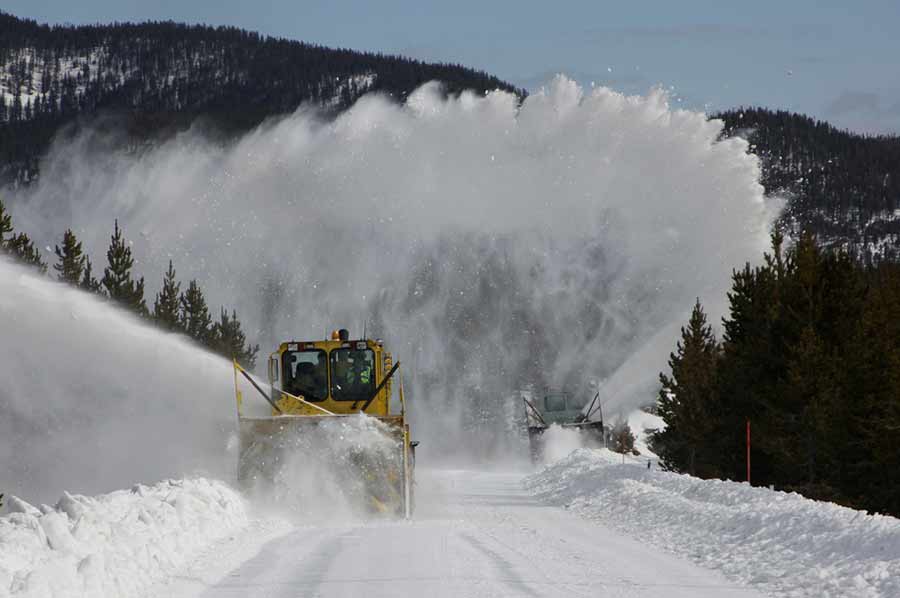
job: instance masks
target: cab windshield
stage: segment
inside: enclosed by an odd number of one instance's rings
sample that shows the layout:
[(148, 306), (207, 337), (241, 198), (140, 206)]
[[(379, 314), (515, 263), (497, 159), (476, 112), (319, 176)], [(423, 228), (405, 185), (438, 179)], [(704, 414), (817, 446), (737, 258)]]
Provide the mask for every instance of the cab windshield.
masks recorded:
[(284, 384), (283, 389), (290, 394), (301, 397), (308, 401), (321, 401), (327, 397), (327, 361), (326, 352), (322, 350), (306, 350), (304, 351), (291, 351), (285, 352), (283, 357), (284, 371)]
[(360, 349), (342, 348), (331, 351), (332, 383), (331, 387), (333, 399), (349, 401), (365, 401), (372, 397), (375, 387), (374, 352), (369, 349)]
[(564, 393), (556, 393), (552, 394), (545, 395), (545, 412), (558, 412), (567, 410), (566, 400), (568, 396)]

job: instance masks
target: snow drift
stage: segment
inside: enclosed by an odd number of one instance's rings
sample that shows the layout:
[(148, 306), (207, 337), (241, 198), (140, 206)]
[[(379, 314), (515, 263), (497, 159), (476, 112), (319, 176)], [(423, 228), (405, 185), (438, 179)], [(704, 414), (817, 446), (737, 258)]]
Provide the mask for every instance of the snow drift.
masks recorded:
[(15, 498), (10, 503), (11, 514), (0, 518), (0, 597), (25, 598), (93, 598), (105, 596), (124, 598), (138, 596), (155, 582), (164, 580), (194, 559), (203, 549), (230, 533), (247, 525), (248, 519), (242, 498), (222, 483), (198, 478), (162, 482), (154, 486), (137, 485), (130, 489), (94, 497), (64, 494), (53, 508), (43, 505), (39, 509)]
[(646, 470), (646, 463), (621, 465), (621, 456), (611, 452), (582, 449), (525, 480), (528, 488), (545, 502), (564, 507), (668, 551), (687, 557), (705, 567), (718, 569), (739, 582), (756, 585), (776, 596), (828, 598), (859, 597), (900, 597), (900, 519), (869, 514), (829, 503), (813, 501), (794, 493), (784, 493), (728, 481), (702, 480), (685, 475)]

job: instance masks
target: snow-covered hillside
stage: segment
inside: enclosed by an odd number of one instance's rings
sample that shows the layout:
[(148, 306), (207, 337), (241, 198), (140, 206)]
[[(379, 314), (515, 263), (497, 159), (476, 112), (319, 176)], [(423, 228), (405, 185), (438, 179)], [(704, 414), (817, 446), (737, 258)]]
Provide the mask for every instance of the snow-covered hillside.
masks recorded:
[(683, 475), (646, 469), (646, 463), (621, 463), (621, 456), (607, 451), (592, 451), (581, 449), (527, 479), (526, 486), (543, 501), (574, 511), (585, 517), (621, 531), (647, 543), (688, 558), (707, 568), (717, 569), (733, 580), (760, 587), (775, 596), (844, 597), (900, 597), (900, 520), (806, 499), (794, 493), (779, 492), (728, 481), (702, 480)]
[[(43, 49), (32, 47), (15, 48), (0, 56), (0, 122), (11, 120), (31, 120), (42, 113), (71, 110), (77, 106), (119, 93), (134, 93), (134, 89), (141, 90), (138, 102), (147, 96), (159, 93), (157, 85), (167, 89), (190, 84), (198, 69), (219, 69), (210, 78), (220, 86), (247, 79), (246, 73), (235, 75), (225, 72), (223, 65), (226, 58), (227, 48), (187, 53), (173, 60), (163, 72), (144, 72), (138, 62), (123, 61), (114, 48), (105, 44), (95, 47), (73, 48), (66, 55), (50, 54)], [(360, 97), (374, 86), (378, 75), (370, 71), (348, 76), (326, 77), (316, 83), (315, 97), (326, 106), (341, 108), (348, 101)], [(171, 109), (181, 110), (190, 106), (191, 96), (176, 93)], [(158, 76), (163, 83), (149, 82), (153, 76)], [(137, 39), (134, 43), (141, 44), (146, 40)]]

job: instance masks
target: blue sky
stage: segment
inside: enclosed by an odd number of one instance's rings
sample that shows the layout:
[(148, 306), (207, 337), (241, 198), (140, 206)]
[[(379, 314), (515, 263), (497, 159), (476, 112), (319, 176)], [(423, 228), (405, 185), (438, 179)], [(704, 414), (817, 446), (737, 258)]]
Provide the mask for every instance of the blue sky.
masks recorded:
[(900, 0), (793, 0), (789, 1), (757, 0), (741, 2), (694, 0), (587, 1), (526, 3), (506, 0), (437, 2), (382, 0), (375, 2), (263, 0), (178, 0), (81, 0), (77, 2), (42, 0), (5, 0), (3, 10), (42, 22), (75, 23), (171, 19), (179, 21), (234, 25), (268, 34), (336, 46), (403, 54), (427, 60), (451, 61), (485, 70), (533, 91), (557, 72), (564, 72), (586, 84), (597, 82), (629, 93), (644, 92), (657, 83), (674, 89), (674, 102), (711, 111), (742, 105), (761, 105), (806, 113), (845, 128), (872, 133), (900, 133)]

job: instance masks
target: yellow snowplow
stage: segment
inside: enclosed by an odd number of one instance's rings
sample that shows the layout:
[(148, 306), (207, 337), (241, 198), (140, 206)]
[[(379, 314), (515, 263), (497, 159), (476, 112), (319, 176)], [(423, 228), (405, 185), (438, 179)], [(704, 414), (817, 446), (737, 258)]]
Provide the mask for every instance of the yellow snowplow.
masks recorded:
[[(235, 361), (235, 383), (239, 428), (238, 481), (244, 489), (272, 485), (313, 461), (326, 465), (329, 474), (345, 483), (344, 491), (368, 511), (410, 517), (413, 507), (413, 478), (416, 442), (411, 441), (401, 377), (397, 374), (400, 362), (394, 363), (380, 340), (365, 339), (350, 340), (348, 330), (340, 329), (327, 340), (283, 342), (268, 358), (268, 390)], [(268, 415), (248, 417), (245, 413), (241, 376), (269, 403)], [(392, 404), (395, 389), (398, 401)]]

